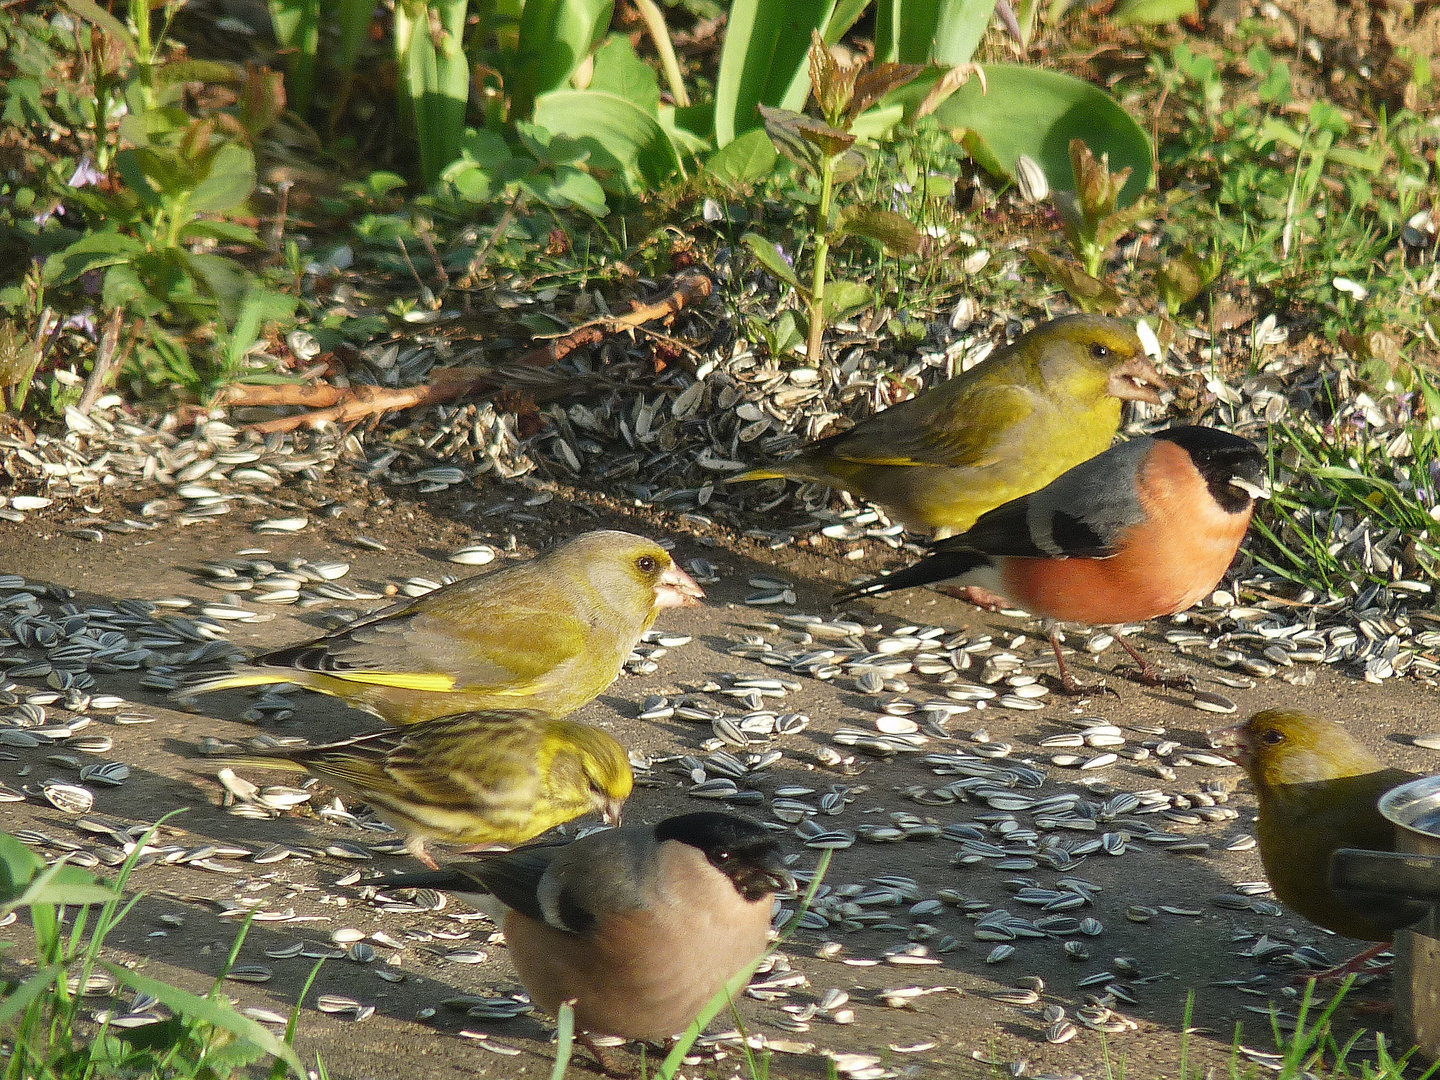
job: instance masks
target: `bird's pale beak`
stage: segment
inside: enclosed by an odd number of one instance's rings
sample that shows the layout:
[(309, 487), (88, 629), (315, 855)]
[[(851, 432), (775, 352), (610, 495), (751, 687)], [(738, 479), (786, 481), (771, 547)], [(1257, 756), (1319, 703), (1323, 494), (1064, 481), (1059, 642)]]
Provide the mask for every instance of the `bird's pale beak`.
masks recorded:
[(705, 593), (691, 577), (677, 565), (672, 564), (661, 576), (656, 585), (656, 606), (660, 608), (694, 606), (705, 597)]
[(1210, 732), (1210, 746), (1218, 750), (1241, 766), (1248, 766), (1250, 755), (1245, 723)]
[(1229, 480), (1229, 484), (1243, 491), (1253, 499), (1259, 500), (1269, 498), (1273, 492), (1268, 481), (1263, 479), (1258, 483), (1247, 478), (1232, 476)]
[(1136, 355), (1110, 374), (1107, 388), (1110, 395), (1123, 400), (1145, 401), (1154, 404), (1162, 403), (1160, 394), (1169, 388), (1157, 370), (1144, 355)]
[(603, 800), (599, 808), (602, 818), (607, 824), (617, 827), (621, 826), (623, 822), (623, 813), (624, 799), (608, 798)]

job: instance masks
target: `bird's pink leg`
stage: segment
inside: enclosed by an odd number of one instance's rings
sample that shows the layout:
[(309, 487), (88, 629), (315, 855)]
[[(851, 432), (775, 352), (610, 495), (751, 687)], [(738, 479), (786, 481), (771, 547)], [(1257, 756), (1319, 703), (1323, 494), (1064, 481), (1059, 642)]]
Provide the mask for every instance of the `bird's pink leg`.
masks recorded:
[(1388, 963), (1378, 968), (1368, 966), (1369, 961), (1392, 948), (1391, 941), (1378, 943), (1362, 951), (1343, 963), (1316, 973), (1297, 974), (1292, 981), (1302, 984), (1312, 978), (1318, 982), (1339, 980), (1351, 974), (1383, 974), (1388, 972), (1393, 965)]

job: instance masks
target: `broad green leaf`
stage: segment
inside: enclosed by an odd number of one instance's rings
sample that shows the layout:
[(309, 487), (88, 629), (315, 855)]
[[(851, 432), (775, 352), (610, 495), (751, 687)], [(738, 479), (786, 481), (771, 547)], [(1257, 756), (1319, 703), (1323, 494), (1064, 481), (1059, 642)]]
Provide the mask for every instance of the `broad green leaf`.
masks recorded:
[(228, 324), (235, 318), (242, 298), (248, 289), (249, 281), (245, 268), (233, 260), (213, 253), (194, 253), (182, 250), (179, 257), (182, 264), (197, 280), (204, 283), (203, 293), (213, 297), (219, 307), (221, 318)]
[(116, 898), (114, 889), (91, 872), (82, 868), (61, 863), (48, 866), (22, 843), (8, 834), (0, 834), (0, 907), (9, 910), (39, 904), (82, 906), (88, 904), (108, 902)]
[(732, 0), (716, 84), (715, 129), (717, 147), (725, 146), (741, 134), (761, 125), (755, 106), (763, 104), (794, 110), (802, 109), (809, 92), (808, 52), (813, 30), (825, 28), (835, 7), (835, 0)]
[(1122, 299), (1117, 291), (1107, 283), (1086, 273), (1078, 263), (1059, 259), (1039, 249), (1032, 249), (1026, 252), (1033, 264), (1053, 283), (1064, 289), (1074, 302), (1086, 312), (1112, 312), (1118, 308)]
[(467, 4), (453, 0), (431, 4), (403, 0), (395, 6), (395, 47), (400, 66), (402, 95), (414, 118), (421, 159), (421, 172), (427, 187), (436, 184), (443, 169), (459, 156), (470, 87), (469, 63), (462, 48)]
[(754, 130), (740, 136), (710, 156), (705, 165), (705, 173), (731, 189), (747, 187), (768, 175), (774, 168), (779, 154), (766, 130)]
[(216, 61), (188, 59), (164, 64), (153, 70), (153, 77), (157, 85), (194, 82), (203, 83), (238, 83), (244, 80), (244, 70), (237, 65)]
[(111, 231), (103, 231), (87, 235), (60, 252), (49, 257), (44, 265), (43, 280), (48, 285), (62, 285), (74, 280), (88, 271), (125, 262), (144, 251), (144, 245), (135, 238)]
[(319, 49), (322, 0), (269, 0), (269, 8), (275, 37), (288, 54), (286, 79), (290, 106), (302, 115), (308, 111), (313, 102), (314, 85)]
[(621, 189), (633, 192), (657, 187), (680, 170), (678, 152), (656, 117), (621, 97), (595, 90), (580, 91), (565, 90), (546, 95), (536, 103), (535, 120), (557, 136), (567, 136), (590, 152), (589, 165), (617, 173)]
[(1111, 13), (1111, 17), (1117, 26), (1144, 25), (1162, 25), (1174, 22), (1197, 11), (1197, 0), (1120, 0)]
[(91, 0), (64, 0), (64, 6), (86, 21), (91, 23), (109, 37), (123, 44), (126, 50), (132, 57), (138, 55), (138, 47), (127, 27), (116, 17)]
[(876, 17), (876, 63), (895, 62), (914, 64), (937, 63), (947, 65), (963, 64), (970, 61), (993, 15), (996, 0), (879, 0)]
[(244, 356), (259, 339), (265, 324), (272, 322), (285, 322), (291, 318), (298, 303), (298, 297), (261, 288), (252, 287), (245, 295), (226, 346), (227, 356), (236, 368)]
[(221, 1029), (249, 1042), (283, 1062), (302, 1080), (306, 1075), (306, 1069), (294, 1049), (283, 1042), (267, 1028), (235, 1011), (228, 1003), (199, 996), (113, 963), (101, 960), (101, 965), (122, 984), (152, 997), (178, 1015), (194, 1021), (200, 1021)]
[(1071, 138), (1080, 137), (1096, 155), (1108, 152), (1111, 169), (1130, 167), (1133, 171), (1119, 201), (1128, 206), (1146, 190), (1152, 173), (1152, 152), (1148, 136), (1122, 107), (1104, 92), (1081, 80), (1059, 72), (1015, 65), (984, 65), (989, 93), (983, 93), (978, 79), (969, 80), (935, 111), (935, 120), (954, 131), (970, 133), (983, 140), (987, 147), (977, 162), (984, 164), (986, 158), (1011, 174), (1020, 155), (1027, 154), (1041, 165), (1052, 189), (1074, 190), (1074, 181), (1068, 149)]
[(830, 322), (869, 305), (873, 299), (873, 292), (869, 287), (855, 282), (835, 280), (826, 283), (822, 306), (826, 321)]
[(818, 175), (821, 170), (825, 154), (817, 144), (805, 138), (802, 132), (803, 125), (817, 123), (801, 113), (786, 109), (772, 108), (762, 105), (757, 108), (762, 118), (765, 131), (778, 150), (795, 163)]
[(244, 203), (255, 189), (256, 177), (254, 157), (249, 149), (236, 143), (225, 143), (215, 155), (209, 173), (193, 190), (188, 205), (191, 210), (198, 213), (220, 213), (234, 209)]
[(608, 211), (605, 199), (605, 193), (598, 181), (587, 173), (569, 166), (560, 166), (555, 169), (553, 175), (542, 173), (523, 180), (522, 185), (545, 204), (555, 206), (574, 206), (597, 217), (603, 217)]
[(659, 107), (661, 98), (658, 78), (654, 70), (639, 58), (627, 37), (613, 33), (595, 53), (593, 73), (587, 90), (608, 92), (629, 101), (648, 113), (654, 113)]
[(249, 246), (259, 246), (261, 241), (253, 228), (236, 222), (220, 220), (198, 220), (190, 223), (181, 230), (180, 237), (183, 242), (195, 239), (210, 239), (229, 244), (241, 244)]
[[(711, 149), (710, 131), (713, 124), (713, 109), (709, 102), (701, 106), (689, 106), (682, 108), (662, 103), (656, 112), (659, 123), (678, 150), (697, 158)], [(703, 121), (696, 121), (697, 114), (703, 116)]]
[(526, 0), (520, 16), (518, 46), (521, 68), (513, 88), (514, 115), (522, 119), (528, 117), (539, 96), (566, 86), (580, 63), (591, 55), (609, 27), (613, 14), (613, 0)]
[(506, 163), (514, 157), (514, 153), (501, 135), (493, 130), (483, 129), (468, 129), (461, 144), (462, 162), (453, 163), (447, 170), (446, 179), (451, 171), (463, 171), (466, 162), (486, 170), (490, 170)]
[(0, 903), (19, 895), (23, 890), (46, 866), (45, 862), (26, 845), (16, 838), (0, 832)]
[(521, 121), (516, 124), (516, 132), (525, 148), (541, 163), (556, 166), (581, 164), (588, 160), (591, 151), (574, 139), (563, 136), (558, 137), (547, 128), (541, 125)]
[(798, 290), (804, 291), (793, 269), (778, 249), (774, 242), (754, 232), (747, 232), (742, 237), (742, 241), (750, 247), (761, 264), (772, 276)]
[(919, 246), (922, 238), (920, 231), (904, 216), (889, 210), (864, 208), (854, 208), (841, 219), (840, 230), (842, 234), (863, 236), (881, 243), (888, 253), (895, 255), (913, 254)]

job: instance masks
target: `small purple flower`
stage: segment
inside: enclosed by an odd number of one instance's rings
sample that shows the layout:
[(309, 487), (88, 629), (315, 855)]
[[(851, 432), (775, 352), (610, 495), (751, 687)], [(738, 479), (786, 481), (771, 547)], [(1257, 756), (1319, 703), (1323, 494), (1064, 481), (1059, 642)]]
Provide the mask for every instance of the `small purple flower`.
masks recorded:
[(905, 197), (913, 191), (912, 185), (905, 181), (897, 181), (892, 186), (891, 211), (898, 213), (904, 213), (908, 211), (908, 199)]
[(789, 266), (793, 269), (794, 265), (794, 261), (793, 257), (786, 253), (784, 249), (780, 244), (777, 243), (774, 245), (777, 252), (786, 263)]
[(53, 217), (65, 215), (65, 209), (63, 204), (57, 203), (33, 217), (32, 221), (39, 227), (43, 229)]
[(88, 308), (81, 312), (70, 316), (62, 323), (60, 330), (77, 330), (94, 341), (97, 336), (96, 327), (92, 318), (93, 310)]
[(104, 175), (96, 169), (89, 155), (84, 155), (67, 183), (70, 187), (77, 189), (98, 184), (104, 179)]

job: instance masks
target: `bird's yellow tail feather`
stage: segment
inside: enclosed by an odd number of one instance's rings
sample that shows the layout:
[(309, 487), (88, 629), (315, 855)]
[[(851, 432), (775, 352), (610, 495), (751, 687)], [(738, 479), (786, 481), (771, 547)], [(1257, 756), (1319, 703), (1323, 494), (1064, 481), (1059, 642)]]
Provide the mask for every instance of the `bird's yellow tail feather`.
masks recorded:
[(726, 483), (730, 483), (774, 479), (785, 479), (787, 474), (769, 469), (759, 468), (726, 478)]

